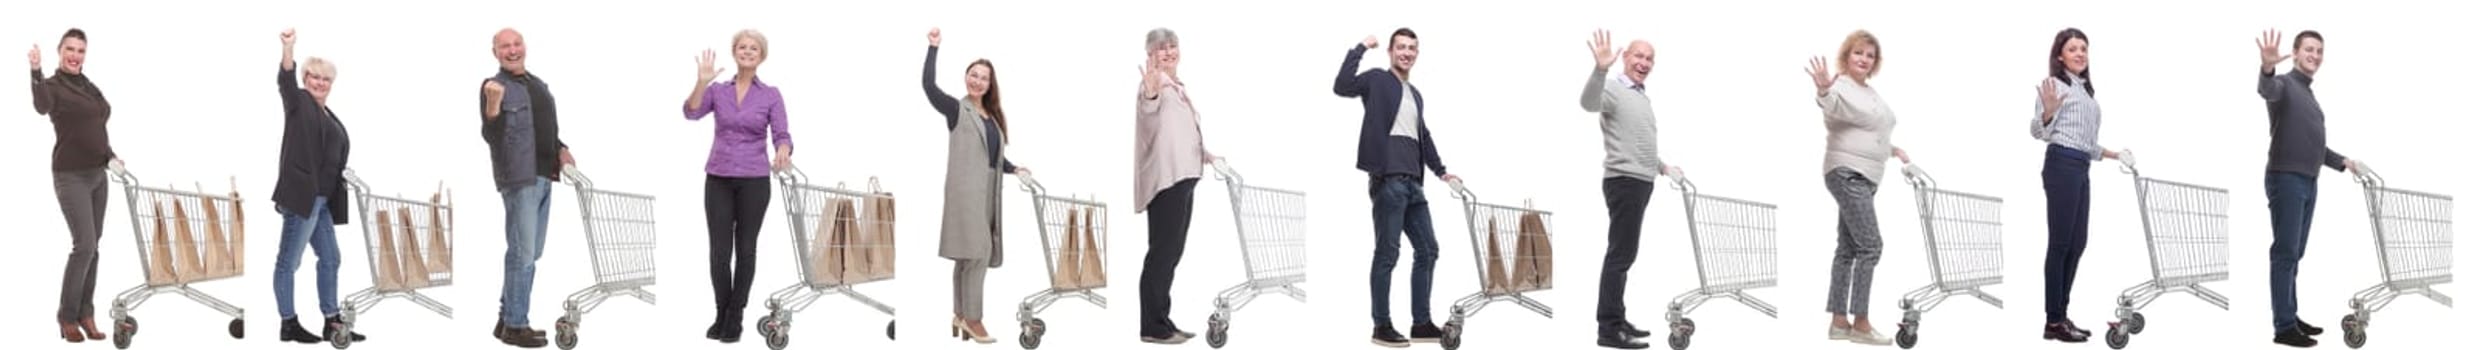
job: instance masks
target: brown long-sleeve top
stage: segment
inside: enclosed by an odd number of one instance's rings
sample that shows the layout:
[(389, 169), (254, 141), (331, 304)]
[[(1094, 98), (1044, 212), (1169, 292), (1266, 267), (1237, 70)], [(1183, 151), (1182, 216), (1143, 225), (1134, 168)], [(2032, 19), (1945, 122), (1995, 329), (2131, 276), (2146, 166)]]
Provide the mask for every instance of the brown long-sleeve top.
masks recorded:
[(48, 79), (38, 70), (31, 70), (32, 84), (32, 104), (37, 113), (49, 116), (55, 132), (52, 168), (54, 171), (92, 169), (104, 166), (117, 155), (110, 146), (107, 124), (111, 115), (111, 107), (102, 92), (83, 75), (58, 72)]

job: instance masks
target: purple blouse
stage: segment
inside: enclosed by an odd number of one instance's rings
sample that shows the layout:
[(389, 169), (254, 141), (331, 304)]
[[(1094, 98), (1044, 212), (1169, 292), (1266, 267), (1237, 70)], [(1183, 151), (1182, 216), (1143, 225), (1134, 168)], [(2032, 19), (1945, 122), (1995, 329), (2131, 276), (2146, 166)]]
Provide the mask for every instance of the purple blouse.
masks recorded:
[(736, 99), (736, 80), (710, 84), (700, 105), (684, 109), (688, 120), (699, 120), (710, 114), (716, 115), (714, 139), (706, 169), (709, 176), (765, 178), (771, 174), (771, 159), (766, 142), (770, 135), (772, 144), (782, 147), (792, 146), (783, 98), (779, 90), (758, 79), (753, 79), (745, 100)]

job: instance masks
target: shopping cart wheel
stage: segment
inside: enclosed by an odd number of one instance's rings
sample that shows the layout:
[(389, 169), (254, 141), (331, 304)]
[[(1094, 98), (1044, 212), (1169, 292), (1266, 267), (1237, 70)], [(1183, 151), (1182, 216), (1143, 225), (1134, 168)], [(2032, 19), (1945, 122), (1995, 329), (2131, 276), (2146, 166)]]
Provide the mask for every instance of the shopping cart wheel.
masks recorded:
[(1448, 323), (1440, 329), (1442, 336), (1440, 340), (1441, 347), (1446, 350), (1455, 350), (1459, 348), (1462, 343), (1462, 335), (1465, 328), (1460, 320), (1448, 321)]
[(580, 339), (577, 333), (577, 325), (571, 317), (563, 316), (556, 321), (554, 329), (555, 335), (554, 339), (557, 346), (563, 350), (569, 350), (574, 348)]
[(1206, 338), (1208, 345), (1213, 348), (1219, 349), (1226, 345), (1228, 341), (1229, 322), (1225, 320), (1223, 316), (1218, 314), (1209, 317)]
[(1672, 333), (1668, 338), (1668, 343), (1672, 350), (1683, 350), (1688, 348), (1690, 344), (1690, 336), (1682, 333)]
[(2105, 336), (2105, 341), (2111, 349), (2123, 349), (2130, 341), (2131, 333), (2129, 329), (2119, 325), (2111, 325)]
[(1019, 342), (1024, 349), (1035, 349), (1039, 347), (1042, 337), (1046, 331), (1046, 324), (1042, 319), (1034, 318), (1021, 325), (1022, 329), (1019, 336)]
[(891, 320), (887, 323), (886, 331), (886, 335), (889, 340), (895, 340), (895, 322)]
[(333, 327), (324, 335), (329, 341), (331, 345), (334, 349), (346, 349), (350, 347), (352, 341), (349, 335), (351, 334), (352, 322), (335, 322)]
[(235, 339), (243, 339), (244, 337), (245, 331), (243, 319), (239, 318), (236, 318), (229, 322), (228, 329), (229, 335)]
[(2132, 334), (2138, 334), (2142, 333), (2146, 326), (2147, 321), (2142, 313), (2134, 312), (2127, 321), (2128, 332)]
[(2354, 349), (2362, 347), (2367, 340), (2367, 335), (2365, 331), (2366, 323), (2356, 315), (2348, 315), (2343, 318), (2341, 325), (2344, 332), (2344, 341), (2347, 346)]
[(789, 339), (788, 332), (784, 331), (789, 327), (788, 321), (778, 315), (762, 316), (758, 323), (760, 332), (768, 347), (773, 350), (781, 350), (787, 347)]
[(133, 340), (132, 339), (137, 330), (137, 320), (133, 317), (123, 317), (115, 323), (113, 341), (114, 346), (119, 349), (125, 349), (129, 347)]
[(1918, 338), (1916, 324), (1913, 322), (1904, 322), (1899, 324), (1895, 339), (1897, 344), (1900, 348), (1907, 349), (1913, 348), (1917, 344)]
[(1673, 333), (1682, 333), (1688, 336), (1692, 336), (1696, 331), (1696, 327), (1695, 323), (1692, 319), (1682, 318), (1680, 321), (1672, 324)]

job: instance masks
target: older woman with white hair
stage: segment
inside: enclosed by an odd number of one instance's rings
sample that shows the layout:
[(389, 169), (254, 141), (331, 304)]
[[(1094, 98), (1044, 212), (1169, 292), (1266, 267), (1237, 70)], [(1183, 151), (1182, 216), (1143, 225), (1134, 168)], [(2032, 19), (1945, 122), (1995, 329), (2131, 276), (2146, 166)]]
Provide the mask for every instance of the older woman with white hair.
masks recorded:
[[(354, 343), (367, 339), (358, 333), (341, 335), (334, 333), (341, 323), (337, 292), (337, 276), (342, 260), (335, 236), (334, 226), (348, 223), (350, 215), (342, 174), (346, 167), (350, 144), (346, 129), (327, 104), (336, 74), (335, 66), (327, 60), (312, 57), (297, 67), (293, 59), (296, 32), (288, 29), (281, 33), (283, 52), (278, 81), (285, 114), (278, 179), (272, 196), (282, 220), (282, 230), (273, 283), (278, 312), (282, 319), (279, 341), (317, 344), (332, 336), (349, 336)], [(299, 324), (293, 305), (294, 280), (305, 246), (315, 252), (319, 260), (316, 271), (319, 306), (326, 327), (319, 333), (310, 333)]]
[(1194, 190), (1205, 166), (1215, 158), (1203, 147), (1197, 114), (1177, 73), (1180, 56), (1179, 38), (1169, 28), (1155, 28), (1146, 35), (1147, 62), (1137, 98), (1134, 190), (1138, 213), (1148, 215), (1148, 246), (1140, 278), (1140, 340), (1147, 343), (1178, 344), (1194, 337), (1193, 333), (1180, 330), (1170, 321), (1170, 289), (1185, 247), (1193, 212)]
[[(706, 338), (727, 343), (738, 342), (744, 328), (740, 324), (755, 277), (756, 244), (770, 200), (770, 171), (788, 165), (792, 148), (783, 96), (777, 88), (757, 79), (757, 68), (768, 56), (766, 36), (755, 30), (742, 30), (733, 36), (731, 53), (737, 68), (732, 82), (714, 82), (724, 71), (716, 65), (714, 52), (708, 49), (699, 59), (698, 82), (684, 103), (685, 118), (692, 121), (714, 115), (714, 139), (706, 166), (705, 197), (709, 241), (710, 275), (717, 309), (714, 323), (706, 330)], [(773, 145), (772, 157), (768, 156), (768, 145)]]

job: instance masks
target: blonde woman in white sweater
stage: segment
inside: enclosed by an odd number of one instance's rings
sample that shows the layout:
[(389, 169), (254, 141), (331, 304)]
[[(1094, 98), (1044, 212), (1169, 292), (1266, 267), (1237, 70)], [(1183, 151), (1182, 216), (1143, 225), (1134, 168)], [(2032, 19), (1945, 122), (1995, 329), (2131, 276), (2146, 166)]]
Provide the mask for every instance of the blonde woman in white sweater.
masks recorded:
[(1910, 162), (1905, 152), (1891, 143), (1891, 133), (1895, 123), (1894, 114), (1869, 84), (1880, 64), (1879, 41), (1871, 34), (1863, 30), (1851, 33), (1842, 44), (1835, 59), (1839, 70), (1828, 70), (1822, 57), (1814, 58), (1808, 71), (1817, 89), (1816, 100), (1823, 114), (1828, 136), (1824, 165), (1826, 184), (1838, 205), (1838, 242), (1833, 259), (1826, 311), (1833, 314), (1827, 338), (1868, 345), (1887, 345), (1890, 340), (1876, 331), (1867, 319), (1873, 270), (1880, 259), (1882, 246), (1873, 199), (1884, 172), (1884, 162), (1889, 156)]

